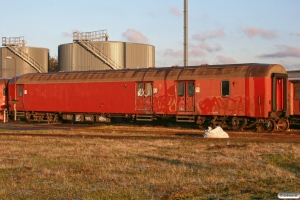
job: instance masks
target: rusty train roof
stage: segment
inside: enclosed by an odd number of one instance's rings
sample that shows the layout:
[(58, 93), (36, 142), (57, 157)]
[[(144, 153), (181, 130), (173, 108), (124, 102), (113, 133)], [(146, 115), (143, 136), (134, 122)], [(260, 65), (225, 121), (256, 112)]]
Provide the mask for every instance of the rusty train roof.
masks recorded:
[(7, 85), (7, 84), (9, 81), (9, 79), (4, 78), (0, 78), (0, 85)]
[(287, 71), (288, 75), (290, 81), (295, 81), (299, 82), (300, 80), (300, 70), (294, 70), (290, 71)]
[[(42, 73), (37, 73), (25, 74), (17, 77), (17, 84), (31, 84), (54, 83), (90, 82), (107, 82), (130, 81), (143, 81), (166, 80), (185, 80), (206, 79), (217, 78), (215, 77), (230, 78), (255, 77), (270, 77), (272, 73), (287, 73), (283, 66), (276, 64), (263, 64), (249, 63), (247, 64), (238, 64), (216, 65), (204, 65), (198, 66), (176, 67), (154, 68), (129, 69), (119, 70), (80, 71), (70, 72)], [(9, 83), (14, 83), (13, 77)]]

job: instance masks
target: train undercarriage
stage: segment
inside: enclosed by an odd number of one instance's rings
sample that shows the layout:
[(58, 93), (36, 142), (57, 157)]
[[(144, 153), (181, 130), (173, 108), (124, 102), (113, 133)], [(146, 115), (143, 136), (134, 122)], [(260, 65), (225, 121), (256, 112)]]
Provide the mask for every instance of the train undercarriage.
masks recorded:
[[(289, 129), (290, 123), (286, 118), (282, 117), (258, 118), (243, 117), (229, 116), (205, 116), (183, 115), (165, 115), (143, 114), (124, 114), (90, 113), (56, 113), (28, 111), (20, 112), (20, 111), (16, 113), (18, 120), (25, 120), (29, 122), (35, 122), (56, 123), (60, 122), (83, 123), (110, 122), (113, 119), (121, 119), (125, 121), (146, 121), (150, 122), (155, 121), (166, 121), (192, 123), (196, 124), (201, 128), (206, 128), (209, 126), (213, 128), (219, 126), (225, 129), (229, 129), (237, 131), (248, 129), (255, 129), (259, 132), (265, 131), (269, 132), (278, 131), (285, 131)], [(10, 113), (10, 115), (13, 118), (14, 113)]]

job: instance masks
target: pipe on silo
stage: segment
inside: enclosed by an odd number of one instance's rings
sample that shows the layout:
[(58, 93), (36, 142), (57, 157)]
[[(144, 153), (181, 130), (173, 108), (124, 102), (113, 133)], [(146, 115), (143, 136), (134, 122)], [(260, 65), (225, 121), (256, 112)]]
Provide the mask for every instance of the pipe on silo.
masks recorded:
[(188, 66), (188, 0), (184, 0), (184, 66)]

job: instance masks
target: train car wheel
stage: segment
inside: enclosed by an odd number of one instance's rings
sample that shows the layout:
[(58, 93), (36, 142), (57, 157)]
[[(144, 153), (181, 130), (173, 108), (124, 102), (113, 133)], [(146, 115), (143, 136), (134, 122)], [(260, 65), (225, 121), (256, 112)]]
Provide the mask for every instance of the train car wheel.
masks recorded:
[(279, 130), (281, 131), (285, 131), (289, 128), (289, 124), (288, 120), (287, 120), (283, 118), (282, 118), (278, 120), (278, 124), (277, 125)]
[(30, 122), (31, 122), (31, 114), (28, 112), (26, 112), (25, 116), (27, 121)]
[(231, 125), (233, 126), (231, 126), (232, 130), (237, 131), (239, 128), (239, 122), (235, 117), (233, 118), (232, 119)]
[(232, 130), (236, 131), (240, 131), (242, 128), (242, 124), (239, 122), (241, 121), (235, 118), (233, 118), (231, 123), (232, 127), (231, 125)]
[(232, 130), (236, 131), (240, 131), (241, 129), (241, 125), (236, 125), (231, 127), (232, 129)]
[(273, 132), (275, 130), (276, 126), (276, 122), (272, 119), (268, 119), (265, 124), (265, 130), (268, 132)]

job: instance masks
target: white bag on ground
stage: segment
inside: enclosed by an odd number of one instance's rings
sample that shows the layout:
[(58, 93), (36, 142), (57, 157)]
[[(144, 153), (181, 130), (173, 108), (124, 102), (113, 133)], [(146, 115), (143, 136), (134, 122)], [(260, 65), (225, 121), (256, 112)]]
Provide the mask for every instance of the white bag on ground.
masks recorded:
[(209, 126), (207, 130), (205, 130), (204, 134), (204, 138), (229, 138), (229, 135), (219, 126), (218, 126), (214, 129), (213, 129), (210, 127)]

